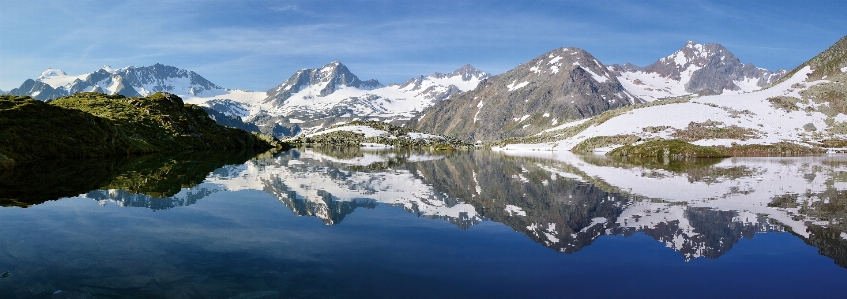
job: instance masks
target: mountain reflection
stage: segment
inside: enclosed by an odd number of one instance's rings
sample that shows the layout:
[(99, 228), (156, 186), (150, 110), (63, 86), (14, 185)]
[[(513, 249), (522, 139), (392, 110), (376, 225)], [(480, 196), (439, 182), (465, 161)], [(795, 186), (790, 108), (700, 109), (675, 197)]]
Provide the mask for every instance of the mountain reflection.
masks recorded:
[[(756, 233), (787, 232), (798, 236), (843, 267), (847, 267), (847, 226), (843, 221), (847, 215), (847, 156), (673, 160), (651, 159), (627, 160), (562, 153), (537, 152), (529, 156), (513, 156), (487, 151), (449, 153), (387, 149), (378, 150), (318, 148), (302, 148), (275, 155), (266, 155), (248, 160), (254, 153), (218, 156), (154, 158), (131, 161), (100, 161), (91, 168), (105, 171), (87, 173), (71, 172), (70, 186), (60, 186), (45, 194), (17, 193), (7, 188), (1, 193), (4, 203), (16, 205), (36, 204), (45, 197), (81, 195), (105, 204), (163, 210), (194, 204), (215, 192), (257, 190), (271, 194), (296, 215), (314, 217), (328, 225), (337, 225), (358, 208), (372, 209), (381, 204), (400, 207), (420, 217), (446, 220), (463, 230), (487, 220), (502, 223), (523, 234), (533, 241), (560, 252), (575, 253), (604, 235), (629, 236), (640, 232), (679, 252), (687, 261), (698, 257), (717, 258), (729, 251), (741, 238), (752, 238)], [(91, 175), (94, 181), (82, 182), (76, 176)], [(20, 176), (5, 174), (5, 178), (21, 180)]]

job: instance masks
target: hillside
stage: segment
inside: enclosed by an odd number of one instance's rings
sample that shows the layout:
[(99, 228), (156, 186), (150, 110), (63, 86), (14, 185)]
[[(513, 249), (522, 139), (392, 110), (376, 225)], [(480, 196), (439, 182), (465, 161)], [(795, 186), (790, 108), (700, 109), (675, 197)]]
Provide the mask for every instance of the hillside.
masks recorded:
[(47, 103), (27, 97), (7, 96), (0, 97), (0, 167), (9, 167), (17, 162), (39, 159), (97, 157), (190, 150), (213, 149), (270, 148), (284, 146), (272, 138), (218, 125), (200, 107), (184, 104), (180, 98), (172, 94), (156, 93), (148, 97), (129, 98), (119, 95), (108, 95), (97, 93), (79, 93), (73, 96), (58, 99)]
[(505, 73), (483, 80), (474, 90), (460, 94), (448, 101), (442, 101), (423, 111), (420, 116), (412, 120), (409, 125), (417, 130), (456, 137), (467, 142), (488, 141), (535, 134), (547, 128), (569, 121), (593, 116), (609, 110), (625, 107), (640, 101), (628, 93), (613, 75), (608, 72), (606, 67), (586, 51), (576, 48), (560, 48), (533, 59)]
[[(766, 89), (749, 93), (686, 97), (656, 102), (608, 112), (593, 118), (569, 123), (529, 137), (507, 141), (500, 149), (538, 149), (567, 151), (579, 147), (603, 152), (622, 145), (660, 139), (677, 139), (697, 145), (722, 147), (735, 155), (758, 154), (764, 155), (805, 152), (817, 152), (814, 148), (819, 147), (840, 151), (847, 146), (847, 88), (844, 84), (847, 79), (847, 56), (844, 51), (845, 38), (835, 45), (804, 64), (778, 83)], [(585, 142), (594, 142), (596, 146), (586, 146)]]

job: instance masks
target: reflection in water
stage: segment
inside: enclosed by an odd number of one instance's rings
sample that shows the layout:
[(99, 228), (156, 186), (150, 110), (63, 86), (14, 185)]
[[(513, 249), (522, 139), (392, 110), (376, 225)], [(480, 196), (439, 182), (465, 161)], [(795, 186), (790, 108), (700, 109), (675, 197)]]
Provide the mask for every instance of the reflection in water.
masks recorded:
[(18, 206), (25, 207), (64, 197), (74, 196), (98, 189), (115, 189), (100, 195), (93, 191), (92, 196), (102, 199), (111, 198), (121, 201), (125, 198), (128, 206), (144, 206), (156, 209), (166, 209), (174, 206), (169, 203), (158, 202), (157, 207), (147, 205), (154, 198), (171, 197), (183, 188), (192, 187), (203, 182), (209, 172), (229, 164), (240, 164), (257, 155), (256, 151), (244, 150), (242, 151), (216, 151), (186, 152), (178, 154), (159, 154), (131, 157), (112, 157), (83, 160), (47, 160), (35, 161), (20, 165), (10, 171), (0, 171), (0, 206)]
[(718, 258), (742, 238), (750, 238), (757, 232), (790, 231), (817, 247), (841, 265), (845, 265), (844, 245), (847, 229), (841, 222), (847, 212), (847, 159), (836, 157), (699, 159), (664, 161), (660, 159), (622, 160), (596, 156), (518, 157), (483, 151), (450, 154), (408, 150), (363, 150), (356, 148), (305, 148), (217, 169), (206, 176), (219, 163), (173, 159), (136, 162), (132, 165), (156, 165), (148, 169), (125, 172), (113, 178), (108, 190), (96, 190), (82, 194), (103, 203), (112, 202), (121, 206), (165, 209), (192, 204), (213, 193), (223, 191), (258, 190), (271, 194), (297, 215), (316, 217), (328, 225), (338, 224), (357, 208), (371, 209), (380, 204), (398, 206), (421, 217), (446, 220), (465, 230), (485, 219), (505, 224), (536, 242), (561, 252), (575, 253), (603, 235), (631, 235), (642, 232), (682, 254), (686, 260), (701, 257)]
[[(537, 243), (560, 252), (575, 253), (607, 235), (631, 236), (641, 233), (680, 253), (686, 262), (700, 257), (717, 258), (728, 252), (742, 239), (769, 232), (788, 232), (799, 237), (844, 268), (847, 263), (847, 156), (780, 158), (746, 158), (681, 160), (667, 161), (659, 159), (625, 160), (560, 153), (538, 152), (520, 157), (485, 151), (462, 153), (391, 150), (305, 148), (248, 160), (253, 153), (172, 157), (149, 157), (116, 161), (92, 161), (85, 167), (58, 166), (68, 176), (52, 180), (44, 174), (3, 173), (0, 197), (6, 205), (28, 206), (61, 197), (74, 196), (96, 200), (102, 206), (142, 207), (160, 211), (197, 204), (202, 199), (228, 192), (258, 192), (271, 195), (295, 215), (319, 218), (325, 225), (338, 225), (358, 208), (377, 209), (380, 205), (395, 206), (421, 217), (445, 220), (464, 230), (489, 221), (504, 224)], [(179, 281), (187, 267), (193, 269), (207, 257), (181, 258), (179, 268), (165, 271)], [(264, 257), (239, 254), (238, 265), (279, 264)], [(130, 276), (144, 281), (123, 281), (119, 284), (151, 285), (147, 275)], [(270, 281), (285, 275), (290, 282), (294, 274), (265, 273)], [(220, 271), (227, 265), (215, 264), (209, 270)], [(140, 248), (155, 251), (156, 245), (144, 244)], [(95, 284), (100, 288), (109, 288), (100, 281)], [(50, 188), (33, 188), (42, 183)], [(279, 267), (300, 267), (288, 264)]]

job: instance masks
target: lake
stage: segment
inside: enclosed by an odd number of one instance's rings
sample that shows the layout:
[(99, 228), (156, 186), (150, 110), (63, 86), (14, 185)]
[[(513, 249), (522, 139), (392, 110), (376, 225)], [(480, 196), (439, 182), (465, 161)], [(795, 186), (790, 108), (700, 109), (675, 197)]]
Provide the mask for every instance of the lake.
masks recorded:
[(429, 151), (301, 148), (275, 154), (205, 152), (180, 155), (82, 161), (41, 161), (0, 175), (0, 298), (609, 298), (842, 298), (847, 288), (847, 155), (676, 160), (656, 159), (622, 159), (547, 152), (433, 152)]

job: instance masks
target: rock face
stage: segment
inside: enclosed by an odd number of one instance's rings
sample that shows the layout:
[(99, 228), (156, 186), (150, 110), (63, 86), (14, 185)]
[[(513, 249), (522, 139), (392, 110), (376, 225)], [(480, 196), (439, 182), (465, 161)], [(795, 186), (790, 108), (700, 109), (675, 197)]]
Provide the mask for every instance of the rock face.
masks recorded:
[(186, 96), (209, 96), (222, 93), (226, 90), (214, 84), (194, 72), (170, 66), (159, 64), (145, 67), (136, 67), (132, 66), (119, 69), (113, 69), (109, 66), (105, 66), (99, 70), (88, 74), (69, 76), (64, 71), (57, 69), (49, 69), (44, 72), (36, 79), (28, 79), (18, 88), (8, 91), (13, 95), (30, 96), (39, 100), (47, 100), (75, 94), (81, 92), (96, 92), (108, 94), (116, 94), (131, 97), (147, 96), (157, 92), (166, 92)]
[(703, 45), (689, 41), (684, 47), (669, 56), (662, 58), (650, 65), (642, 68), (628, 63), (624, 65), (612, 65), (610, 69), (618, 74), (618, 78), (626, 87), (629, 91), (647, 101), (668, 97), (672, 97), (690, 94), (709, 95), (727, 93), (740, 93), (753, 91), (772, 84), (782, 77), (786, 72), (782, 70), (775, 72), (756, 67), (752, 64), (744, 64), (726, 48), (719, 44), (715, 43)]
[(437, 103), (411, 122), (410, 126), (425, 132), (431, 132), (459, 138), (468, 142), (493, 140), (534, 134), (567, 121), (596, 115), (605, 111), (623, 107), (639, 102), (637, 98), (629, 94), (608, 69), (590, 54), (579, 48), (560, 48), (533, 59), (505, 73), (483, 80), (474, 90), (457, 95), (450, 100)]

